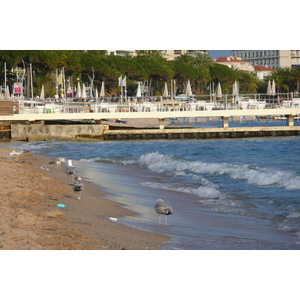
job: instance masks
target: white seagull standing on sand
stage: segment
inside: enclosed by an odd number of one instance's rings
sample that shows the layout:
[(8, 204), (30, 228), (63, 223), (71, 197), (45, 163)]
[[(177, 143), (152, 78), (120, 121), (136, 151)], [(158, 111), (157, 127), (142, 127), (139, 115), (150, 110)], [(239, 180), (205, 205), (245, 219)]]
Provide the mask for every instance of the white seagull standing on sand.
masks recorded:
[(65, 162), (65, 158), (61, 157), (58, 158), (50, 162), (49, 164), (56, 164), (56, 166), (59, 170), (60, 169), (60, 165)]
[(165, 203), (162, 199), (158, 199), (156, 202), (155, 207), (155, 209), (158, 215), (159, 223), (160, 224), (161, 224), (160, 220), (160, 216), (163, 215), (165, 215), (165, 221), (167, 226), (167, 215), (173, 214), (174, 212), (171, 206)]
[(73, 189), (77, 197), (77, 200), (81, 200), (81, 194), (84, 188), (84, 185), (82, 181), (81, 176), (80, 178), (79, 176), (75, 178), (75, 181), (73, 185)]
[(16, 150), (18, 151), (14, 150), (11, 152), (10, 151), (10, 156), (15, 156), (17, 161), (18, 157), (18, 156), (26, 152), (29, 152), (26, 150)]
[(66, 171), (68, 175), (69, 178), (70, 176), (71, 175), (73, 180), (74, 180), (75, 168), (72, 163), (72, 160), (68, 160), (68, 165), (66, 169)]

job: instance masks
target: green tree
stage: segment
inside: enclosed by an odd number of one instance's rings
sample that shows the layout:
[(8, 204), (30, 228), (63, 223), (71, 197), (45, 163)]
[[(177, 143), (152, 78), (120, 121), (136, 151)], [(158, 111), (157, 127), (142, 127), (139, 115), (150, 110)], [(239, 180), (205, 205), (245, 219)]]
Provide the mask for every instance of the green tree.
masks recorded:
[(26, 71), (27, 77), (27, 97), (30, 97), (30, 75), (29, 77), (30, 71), (30, 65), (32, 65), (32, 70), (34, 70), (34, 76), (45, 76), (47, 72), (55, 70), (57, 66), (57, 55), (56, 51), (48, 50), (12, 50), (8, 51), (0, 51), (0, 58), (8, 62), (9, 67), (14, 67), (25, 64)]
[(257, 92), (258, 84), (258, 79), (256, 75), (246, 71), (240, 70), (235, 70), (235, 71), (237, 78), (236, 80), (239, 82), (239, 93), (244, 94), (256, 93)]
[(275, 72), (268, 77), (268, 80), (272, 80), (274, 79), (276, 86), (277, 93), (289, 92), (290, 91), (291, 83), (291, 69), (287, 67), (282, 67), (284, 68), (280, 68)]
[(221, 64), (215, 63), (208, 67), (209, 68), (212, 80), (216, 86), (219, 82), (220, 82), (222, 86), (222, 92), (225, 94), (231, 94), (232, 92), (232, 86), (233, 82), (239, 78), (234, 70), (235, 69), (230, 68), (227, 66)]
[(147, 53), (140, 52), (137, 56), (133, 58), (138, 64), (142, 66), (146, 73), (148, 77), (148, 95), (151, 95), (152, 91), (152, 87), (156, 84), (157, 89), (161, 90), (163, 82), (172, 79), (174, 76), (174, 71), (170, 65), (165, 58), (163, 58), (160, 51), (155, 51), (153, 52), (145, 52)]

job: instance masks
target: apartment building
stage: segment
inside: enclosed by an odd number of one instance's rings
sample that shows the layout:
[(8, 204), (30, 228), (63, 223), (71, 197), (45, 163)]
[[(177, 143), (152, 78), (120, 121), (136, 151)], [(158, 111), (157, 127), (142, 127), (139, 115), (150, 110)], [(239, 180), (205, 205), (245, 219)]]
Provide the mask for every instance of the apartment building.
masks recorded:
[(252, 66), (257, 65), (265, 66), (273, 69), (277, 69), (283, 67), (295, 67), (300, 65), (300, 50), (232, 50), (232, 57), (239, 58), (250, 62)]

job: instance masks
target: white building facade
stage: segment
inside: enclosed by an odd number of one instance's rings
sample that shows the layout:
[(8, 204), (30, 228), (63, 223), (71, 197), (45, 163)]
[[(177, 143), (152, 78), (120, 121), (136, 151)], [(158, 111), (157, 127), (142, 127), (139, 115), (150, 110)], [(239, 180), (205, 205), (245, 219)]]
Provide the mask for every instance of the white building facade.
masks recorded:
[(188, 54), (189, 55), (193, 55), (197, 53), (203, 53), (208, 54), (208, 50), (161, 50), (162, 53), (164, 57), (168, 60), (173, 60), (182, 55)]

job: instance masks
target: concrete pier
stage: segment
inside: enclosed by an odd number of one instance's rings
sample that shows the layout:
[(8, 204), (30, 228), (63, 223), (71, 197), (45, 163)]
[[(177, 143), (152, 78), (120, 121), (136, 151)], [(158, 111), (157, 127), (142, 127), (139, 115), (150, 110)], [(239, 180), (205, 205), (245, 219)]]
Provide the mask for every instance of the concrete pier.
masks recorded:
[[(72, 113), (53, 113), (15, 114), (10, 110), (9, 114), (0, 115), (0, 125), (10, 123), (10, 129), (5, 128), (6, 132), (10, 131), (10, 138), (13, 140), (36, 141), (46, 141), (54, 138), (78, 140), (84, 140), (89, 139), (93, 140), (136, 139), (167, 138), (234, 138), (239, 137), (299, 135), (300, 130), (300, 126), (294, 126), (294, 118), (300, 115), (300, 108), (280, 108), (278, 109), (252, 109), (184, 111), (128, 112), (106, 112), (96, 113), (92, 112)], [(175, 118), (222, 118), (222, 128), (189, 128), (165, 129), (165, 120)], [(109, 125), (101, 125), (101, 120), (130, 119), (148, 119), (150, 118), (158, 120), (159, 129), (134, 129), (110, 130)], [(252, 127), (230, 128), (229, 121), (231, 117), (247, 117), (260, 118), (284, 118), (286, 121), (286, 126), (276, 127)], [(62, 124), (65, 122), (74, 123), (75, 120), (83, 124)], [(51, 125), (47, 125), (48, 122), (56, 123)]]
[(57, 138), (59, 139), (74, 140), (83, 140), (90, 139), (102, 140), (104, 131), (108, 130), (108, 125), (89, 125), (85, 124), (79, 125), (47, 125), (35, 123), (36, 124), (29, 124), (11, 123), (11, 140), (26, 141), (45, 141)]

